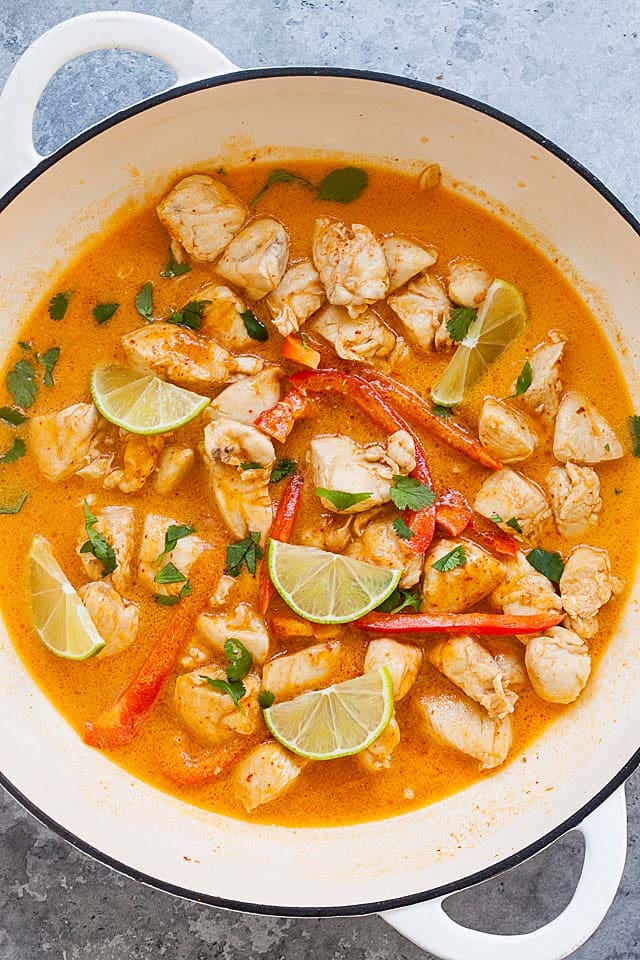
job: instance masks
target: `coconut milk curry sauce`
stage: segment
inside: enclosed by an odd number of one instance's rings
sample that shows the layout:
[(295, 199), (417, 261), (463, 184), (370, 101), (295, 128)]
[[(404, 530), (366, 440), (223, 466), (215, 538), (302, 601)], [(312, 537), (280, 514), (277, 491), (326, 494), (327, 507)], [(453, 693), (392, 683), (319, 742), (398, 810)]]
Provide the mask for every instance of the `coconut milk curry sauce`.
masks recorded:
[[(35, 681), (79, 733), (136, 776), (195, 805), (236, 817), (285, 825), (334, 825), (387, 817), (442, 799), (515, 759), (582, 691), (603, 660), (634, 573), (640, 471), (629, 441), (630, 400), (623, 376), (594, 316), (547, 258), (497, 218), (439, 185), (434, 171), (420, 178), (384, 169), (337, 175), (318, 190), (331, 167), (311, 160), (290, 165), (285, 176), (261, 165), (209, 172), (132, 214), (124, 211), (111, 230), (76, 258), (26, 319), (6, 364), (2, 414), (25, 423), (2, 423), (2, 505), (22, 508), (0, 518), (0, 606), (10, 634)], [(270, 590), (259, 557), (269, 534), (401, 573), (400, 588), (362, 626), (310, 623)], [(262, 705), (285, 703), (368, 671), (379, 678), (367, 723), (386, 727), (368, 748), (346, 758), (306, 761), (273, 738), (263, 720)], [(179, 429), (148, 437), (128, 432), (95, 413), (89, 388), (91, 371), (113, 363), (213, 399), (231, 391)], [(71, 643), (63, 617), (53, 624), (30, 597), (28, 553), (37, 534), (80, 596), (106, 646), (88, 660), (68, 660), (47, 649), (34, 628), (34, 616), (50, 646)], [(464, 398), (451, 411), (429, 397), (462, 340), (478, 350), (493, 323), (506, 348), (477, 383), (457, 375)], [(305, 378), (313, 363), (363, 377), (405, 423), (384, 425), (368, 400), (358, 407), (348, 377), (339, 384)], [(428, 629), (417, 617), (438, 614), (441, 624), (479, 611), (494, 618), (452, 634)], [(283, 528), (278, 503), (301, 492), (294, 529)], [(117, 699), (151, 669), (153, 691)], [(381, 706), (390, 676), (396, 697), (392, 720)], [(275, 403), (293, 390), (303, 417)], [(429, 490), (454, 497), (453, 508), (434, 507)], [(394, 383), (416, 392), (423, 405), (397, 398)]]

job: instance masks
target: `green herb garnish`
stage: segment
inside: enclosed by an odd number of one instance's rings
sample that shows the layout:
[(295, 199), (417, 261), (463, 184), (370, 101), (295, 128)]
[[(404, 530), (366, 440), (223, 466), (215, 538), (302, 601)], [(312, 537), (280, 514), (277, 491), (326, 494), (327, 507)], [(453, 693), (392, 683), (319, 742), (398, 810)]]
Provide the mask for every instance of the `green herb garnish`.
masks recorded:
[(269, 334), (266, 325), (260, 321), (252, 310), (248, 309), (239, 313), (244, 323), (248, 336), (254, 340), (264, 342), (268, 340)]
[(43, 384), (48, 387), (54, 386), (54, 382), (52, 374), (60, 355), (61, 347), (52, 347), (41, 355), (36, 355), (36, 360), (44, 366)]
[(97, 303), (92, 312), (95, 319), (98, 324), (101, 325), (105, 323), (114, 316), (119, 307), (119, 303)]
[(181, 599), (191, 594), (192, 590), (191, 583), (187, 580), (184, 584), (179, 594), (177, 595), (164, 595), (154, 594), (154, 601), (161, 605), (170, 606), (177, 605)]
[(406, 540), (412, 539), (415, 535), (413, 531), (407, 525), (402, 517), (395, 518), (392, 523), (393, 528), (396, 533), (401, 539)]
[(432, 405), (432, 411), (435, 415), (447, 420), (451, 417), (452, 413), (451, 408), (441, 405)]
[(447, 330), (452, 340), (458, 342), (464, 340), (471, 324), (475, 319), (477, 315), (477, 310), (467, 307), (456, 307), (451, 310), (450, 318), (447, 322)]
[(13, 504), (0, 504), (0, 515), (13, 515), (19, 513), (30, 494), (27, 492), (23, 492)]
[(93, 515), (86, 500), (83, 503), (83, 508), (85, 520), (85, 528), (88, 539), (81, 547), (80, 553), (92, 553), (97, 560), (102, 564), (102, 577), (106, 576), (115, 570), (117, 563), (116, 556), (112, 546), (108, 542), (105, 536), (94, 529), (97, 522), (97, 517)]
[(255, 575), (257, 567), (257, 562), (263, 557), (263, 552), (260, 546), (260, 532), (250, 532), (248, 537), (227, 546), (226, 555), (226, 573), (233, 577), (239, 576), (243, 563), (250, 574)]
[(53, 321), (57, 321), (62, 320), (66, 313), (72, 293), (71, 291), (67, 291), (58, 293), (51, 298), (48, 308), (49, 315)]
[(394, 485), (390, 489), (391, 499), (398, 509), (404, 509), (419, 510), (432, 505), (436, 499), (433, 490), (426, 485), (411, 477), (397, 475), (393, 477)]
[(164, 549), (157, 559), (174, 549), (179, 540), (196, 532), (195, 528), (185, 524), (178, 525), (170, 524), (165, 534)]
[(448, 572), (458, 567), (466, 565), (467, 561), (466, 553), (463, 545), (459, 545), (436, 561), (431, 564), (432, 568), (443, 573)]
[(564, 564), (560, 553), (556, 552), (550, 552), (539, 548), (535, 548), (528, 553), (526, 558), (530, 565), (552, 582), (557, 583), (560, 581), (564, 568)]
[(262, 709), (267, 709), (272, 706), (275, 701), (275, 695), (271, 691), (267, 690), (262, 690), (258, 696), (258, 701)]
[(154, 576), (154, 582), (164, 585), (168, 584), (183, 583), (187, 583), (187, 578), (173, 563), (169, 562)]
[(196, 331), (200, 329), (202, 322), (202, 316), (204, 308), (212, 302), (209, 299), (198, 300), (190, 301), (179, 311), (174, 312), (167, 318), (167, 322), (186, 327)]
[(503, 523), (504, 522), (503, 518), (498, 515), (498, 514), (494, 512), (491, 516), (491, 521), (497, 524)]
[(5, 406), (0, 408), (0, 419), (14, 426), (18, 426), (26, 422), (28, 418), (18, 410), (11, 407)]
[(249, 471), (259, 469), (263, 469), (263, 466), (259, 463), (255, 461), (250, 462), (246, 462), (240, 463), (240, 469), (244, 471)]
[(413, 591), (396, 588), (389, 597), (378, 606), (376, 610), (384, 613), (395, 614), (401, 612), (404, 608), (412, 607), (416, 613), (419, 611), (422, 599), (419, 588)]
[(258, 192), (249, 202), (249, 206), (255, 205), (262, 196), (274, 185), (278, 183), (297, 183), (315, 192), (316, 188), (312, 183), (303, 177), (283, 169), (277, 169), (270, 172), (264, 185)]
[(4, 454), (0, 455), (0, 464), (11, 464), (24, 457), (26, 450), (26, 443), (20, 438), (15, 438), (12, 445)]
[(318, 188), (318, 196), (319, 200), (347, 203), (357, 199), (367, 187), (369, 179), (367, 172), (360, 168), (348, 166), (331, 171), (324, 177)]
[(315, 491), (315, 495), (320, 498), (327, 500), (339, 511), (345, 510), (353, 506), (370, 498), (372, 494), (367, 492), (357, 493), (352, 493), (328, 489), (319, 487)]
[(153, 284), (147, 281), (142, 287), (137, 294), (135, 298), (135, 308), (139, 315), (149, 322), (151, 322), (153, 318), (152, 314), (153, 310)]
[(522, 534), (523, 532), (522, 528), (518, 521), (516, 517), (512, 517), (506, 521), (506, 525), (513, 529), (513, 530), (519, 534)]
[(38, 384), (33, 364), (29, 360), (23, 359), (16, 363), (13, 369), (8, 372), (6, 378), (6, 384), (15, 404), (24, 409), (30, 408), (36, 400), (38, 392)]
[(228, 662), (227, 671), (226, 669), (228, 681), (239, 681), (244, 679), (252, 667), (253, 661), (252, 656), (242, 642), (235, 638), (228, 638), (224, 643), (223, 648)]
[(297, 466), (297, 462), (294, 460), (283, 458), (276, 461), (270, 475), (270, 483), (277, 483), (296, 472)]
[(170, 247), (169, 249), (167, 265), (160, 272), (160, 276), (166, 278), (173, 278), (181, 276), (191, 271), (191, 266), (186, 262), (181, 263), (176, 260)]
[(516, 381), (516, 390), (512, 397), (518, 397), (527, 392), (532, 382), (532, 369), (529, 360), (527, 360), (524, 365), (521, 372)]
[(234, 705), (239, 709), (239, 702), (246, 693), (246, 689), (241, 681), (227, 681), (219, 679), (213, 679), (205, 675), (199, 675), (200, 679), (204, 680), (213, 688), (229, 695), (233, 701)]

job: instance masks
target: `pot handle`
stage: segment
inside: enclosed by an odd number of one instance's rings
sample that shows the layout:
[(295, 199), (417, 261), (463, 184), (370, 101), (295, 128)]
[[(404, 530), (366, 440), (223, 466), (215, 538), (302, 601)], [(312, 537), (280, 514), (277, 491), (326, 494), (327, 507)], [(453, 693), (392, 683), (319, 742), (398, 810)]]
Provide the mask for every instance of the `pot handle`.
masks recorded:
[(571, 954), (593, 934), (604, 918), (616, 894), (623, 872), (627, 848), (627, 819), (624, 785), (575, 828), (583, 834), (585, 845), (584, 865), (574, 894), (566, 909), (548, 924), (528, 934), (505, 936), (489, 934), (464, 927), (450, 918), (442, 907), (446, 897), (380, 914), (384, 919), (416, 945), (444, 960), (510, 960), (559, 960)]
[(0, 96), (0, 127), (10, 134), (5, 140), (0, 161), (0, 189), (6, 190), (43, 158), (34, 147), (32, 129), (34, 113), (43, 91), (56, 72), (68, 62), (88, 52), (108, 48), (121, 48), (148, 54), (166, 63), (176, 74), (175, 86), (206, 77), (233, 71), (238, 69), (225, 55), (207, 41), (181, 26), (163, 19), (140, 13), (113, 11), (103, 11), (85, 14), (61, 22), (38, 38), (22, 55), (13, 67)]

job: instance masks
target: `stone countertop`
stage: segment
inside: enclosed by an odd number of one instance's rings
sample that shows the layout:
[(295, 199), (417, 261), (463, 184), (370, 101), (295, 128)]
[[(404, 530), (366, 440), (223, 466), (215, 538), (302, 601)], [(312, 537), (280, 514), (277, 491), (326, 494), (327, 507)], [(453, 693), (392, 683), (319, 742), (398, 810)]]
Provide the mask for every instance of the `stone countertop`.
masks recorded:
[[(417, 0), (412, 4), (391, 0), (233, 0), (104, 0), (96, 3), (79, 0), (0, 0), (0, 83), (22, 51), (45, 30), (68, 17), (100, 8), (131, 9), (166, 17), (196, 31), (220, 47), (237, 64), (245, 67), (296, 64), (347, 66), (377, 70), (436, 82), (489, 103), (542, 131), (600, 177), (636, 214), (640, 214), (640, 182), (637, 177), (640, 140), (637, 111), (640, 58), (640, 4), (633, 0), (449, 0)], [(329, 960), (418, 960), (427, 956), (374, 916), (361, 919), (288, 920), (233, 914), (182, 901), (133, 882), (90, 860), (34, 821), (8, 796), (0, 793), (0, 960), (192, 960), (266, 958), (298, 960), (311, 956)], [(169, 82), (169, 71), (145, 57), (127, 53), (99, 52), (62, 69), (44, 94), (35, 123), (36, 145), (44, 154), (113, 110), (158, 91)], [(452, 915), (469, 926), (501, 933), (527, 932), (557, 914), (570, 898), (581, 866), (582, 842), (574, 833), (528, 863), (450, 901)], [(612, 909), (595, 935), (574, 955), (577, 960), (629, 960), (640, 956), (640, 850), (640, 774), (628, 781), (629, 849), (624, 878)]]

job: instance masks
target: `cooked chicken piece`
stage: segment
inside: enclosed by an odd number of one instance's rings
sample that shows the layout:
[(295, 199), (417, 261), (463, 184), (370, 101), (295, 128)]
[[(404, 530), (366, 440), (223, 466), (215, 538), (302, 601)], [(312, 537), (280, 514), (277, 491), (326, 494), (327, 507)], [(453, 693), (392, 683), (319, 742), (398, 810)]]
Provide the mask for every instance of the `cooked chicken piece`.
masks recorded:
[(403, 570), (398, 587), (407, 588), (415, 586), (422, 574), (422, 556), (409, 549), (401, 538), (395, 533), (390, 520), (376, 519), (367, 524), (362, 534), (351, 542), (345, 551), (348, 556), (383, 567)]
[(552, 703), (568, 704), (576, 700), (586, 685), (591, 671), (591, 659), (587, 645), (573, 631), (557, 626), (552, 628), (542, 635), (531, 638), (527, 641), (525, 659), (528, 676), (535, 691), (540, 698)]
[(469, 697), (485, 708), (490, 718), (501, 719), (511, 713), (518, 698), (516, 693), (509, 689), (505, 676), (495, 659), (477, 640), (470, 636), (454, 636), (441, 641), (431, 648), (429, 657), (432, 664)]
[(173, 239), (177, 240), (194, 259), (202, 261), (213, 261), (241, 228), (247, 216), (247, 209), (222, 182), (205, 175), (191, 175), (178, 182), (157, 208), (158, 217)]
[(248, 602), (239, 602), (234, 611), (219, 614), (201, 613), (196, 622), (196, 628), (200, 636), (211, 645), (216, 652), (224, 656), (224, 642), (230, 638), (238, 639), (246, 648), (256, 664), (262, 665), (268, 657), (270, 640), (264, 621)]
[(504, 762), (511, 747), (512, 735), (511, 717), (507, 716), (500, 720), (491, 719), (483, 708), (473, 701), (465, 697), (444, 695), (427, 695), (419, 699), (416, 705), (426, 733), (438, 743), (454, 748), (478, 760), (481, 770), (495, 768)]
[(285, 337), (299, 330), (300, 326), (326, 301), (325, 291), (317, 271), (311, 261), (305, 259), (295, 264), (288, 269), (277, 286), (267, 297), (266, 303), (278, 332)]
[(252, 222), (242, 230), (237, 235), (229, 244), (216, 266), (216, 272), (225, 279), (245, 292), (250, 299), (257, 300), (272, 292), (281, 281), (287, 266), (289, 251), (289, 239), (285, 228), (279, 221), (269, 218), (261, 218)]
[(318, 217), (315, 222), (313, 240), (313, 260), (326, 291), (328, 300), (334, 305), (345, 307), (350, 317), (357, 317), (365, 311), (367, 306), (385, 297), (389, 284), (388, 268), (383, 249), (370, 229), (362, 224), (355, 223), (350, 227), (343, 222), (326, 217)]
[(151, 514), (145, 516), (138, 562), (138, 576), (141, 583), (155, 595), (178, 596), (185, 582), (159, 584), (153, 579), (170, 562), (187, 578), (194, 563), (203, 551), (210, 549), (209, 544), (192, 534), (178, 540), (172, 551), (164, 552), (165, 535), (170, 526), (178, 525), (175, 520), (168, 517)]
[(388, 304), (400, 319), (404, 332), (414, 345), (425, 352), (434, 347), (438, 350), (447, 349), (453, 345), (447, 327), (450, 318), (451, 304), (439, 280), (435, 276), (424, 274), (411, 281), (405, 289), (389, 297)]
[(514, 558), (510, 558), (504, 563), (505, 577), (504, 581), (492, 594), (492, 602), (503, 610), (506, 615), (533, 615), (545, 613), (559, 613), (562, 609), (562, 603), (551, 582), (531, 565), (522, 551), (518, 551)]
[[(263, 545), (270, 529), (273, 517), (269, 487), (271, 471), (276, 459), (273, 445), (270, 440), (253, 426), (224, 418), (208, 423), (204, 432), (203, 456), (211, 481), (211, 485), (222, 519), (232, 534), (238, 539), (243, 539), (253, 532), (259, 532)], [(243, 469), (242, 464), (260, 463), (260, 468)]]
[(553, 446), (554, 457), (562, 462), (570, 461), (582, 464), (587, 464), (619, 459), (624, 455), (623, 448), (614, 432), (605, 419), (589, 401), (575, 391), (569, 391), (562, 398), (556, 419)]
[(415, 448), (413, 440), (406, 431), (400, 430), (390, 436), (386, 442), (363, 444), (341, 434), (316, 436), (311, 442), (309, 455), (315, 486), (334, 491), (353, 493), (370, 493), (370, 498), (340, 511), (329, 501), (321, 498), (322, 505), (330, 511), (349, 514), (361, 512), (379, 504), (390, 501), (390, 489), (395, 475), (408, 475), (415, 467)]
[(142, 488), (147, 480), (155, 470), (165, 442), (164, 437), (159, 435), (151, 436), (135, 435), (120, 431), (124, 440), (123, 459), (123, 466), (111, 471), (104, 480), (103, 486), (107, 489), (119, 488), (121, 492), (126, 493), (136, 492)]
[[(126, 592), (131, 583), (135, 535), (134, 512), (132, 508), (127, 506), (107, 506), (95, 513), (97, 521), (93, 529), (98, 533), (103, 535), (114, 551), (116, 559), (116, 567), (108, 577), (116, 590), (122, 594)], [(84, 522), (78, 541), (78, 552), (86, 574), (91, 580), (98, 581), (103, 579), (103, 564), (91, 553), (81, 553), (80, 549), (88, 540)]]
[(518, 531), (507, 523), (515, 518), (521, 530), (521, 536), (527, 539), (534, 539), (538, 537), (543, 527), (551, 517), (551, 511), (542, 489), (534, 482), (508, 468), (504, 468), (486, 479), (475, 496), (474, 509), (483, 516), (494, 521), (506, 533), (518, 535)]
[(392, 679), (394, 692), (394, 700), (398, 701), (405, 697), (415, 682), (423, 662), (423, 654), (420, 648), (390, 639), (376, 639), (369, 642), (364, 663), (364, 673), (369, 672), (384, 666), (388, 669)]
[(257, 731), (260, 723), (260, 710), (258, 699), (261, 686), (259, 677), (251, 672), (242, 680), (246, 692), (236, 705), (229, 694), (210, 685), (206, 678), (217, 681), (226, 681), (226, 671), (214, 665), (206, 665), (178, 677), (175, 684), (174, 701), (180, 719), (191, 733), (201, 741), (211, 744), (217, 744), (236, 735), (250, 736)]
[[(502, 564), (489, 553), (471, 541), (456, 539), (442, 539), (432, 546), (425, 557), (422, 611), (426, 613), (462, 612), (471, 608), (495, 590), (502, 581), (504, 574)], [(433, 564), (457, 548), (462, 548), (466, 559), (465, 563), (445, 572), (441, 572), (434, 568)]]
[(598, 614), (601, 607), (608, 603), (612, 596), (620, 592), (623, 587), (622, 582), (612, 574), (609, 556), (606, 550), (587, 545), (579, 545), (572, 549), (566, 561), (560, 581), (560, 593), (564, 609), (568, 615), (568, 626), (584, 639), (591, 639), (598, 631)]
[(54, 482), (67, 477), (83, 466), (88, 455), (92, 439), (98, 428), (100, 419), (94, 404), (76, 403), (57, 412), (33, 417), (29, 425), (29, 448), (35, 458), (38, 468), (47, 479)]
[(240, 351), (256, 347), (256, 341), (249, 336), (242, 316), (247, 310), (247, 305), (234, 291), (224, 285), (212, 283), (197, 292), (197, 299), (211, 301), (202, 308), (200, 334), (211, 337), (227, 349)]
[(527, 685), (527, 675), (523, 658), (521, 654), (514, 650), (497, 652), (493, 657), (502, 672), (505, 686), (515, 691), (519, 691)]
[(478, 421), (478, 433), (480, 441), (495, 457), (507, 464), (523, 461), (532, 455), (538, 443), (538, 436), (523, 415), (502, 401), (487, 396), (483, 403)]
[(437, 252), (434, 248), (400, 236), (391, 235), (383, 238), (380, 242), (387, 263), (389, 274), (389, 281), (388, 292), (391, 293), (401, 287), (415, 276), (432, 266), (437, 261)]
[[(522, 400), (536, 412), (548, 423), (552, 422), (557, 413), (562, 386), (559, 375), (559, 365), (562, 358), (566, 342), (565, 336), (558, 331), (551, 331), (548, 340), (544, 341), (534, 349), (529, 360), (531, 368), (532, 378), (531, 385), (522, 396)], [(516, 390), (515, 382), (511, 392)]]
[(120, 448), (119, 435), (120, 431), (111, 424), (99, 417), (98, 429), (91, 439), (84, 465), (75, 473), (87, 480), (102, 483), (112, 471), (114, 462)]
[(209, 598), (208, 602), (210, 607), (224, 607), (233, 588), (236, 584), (236, 579), (227, 574), (223, 574), (219, 580), (215, 590)]
[(345, 308), (329, 304), (316, 314), (309, 324), (309, 329), (329, 342), (340, 358), (373, 365), (390, 370), (403, 353), (403, 341), (394, 334), (382, 321), (374, 311), (367, 309), (355, 318), (350, 317)]
[(294, 782), (308, 761), (291, 753), (274, 740), (269, 740), (256, 747), (235, 766), (233, 775), (235, 794), (248, 813), (260, 806), (277, 798)]
[(167, 380), (188, 386), (209, 387), (226, 382), (239, 374), (254, 375), (264, 368), (264, 360), (253, 356), (235, 356), (211, 339), (182, 326), (168, 323), (151, 323), (123, 336), (121, 341), (128, 361), (135, 369), (146, 374), (154, 374)]
[(244, 424), (252, 424), (259, 415), (273, 406), (280, 398), (280, 383), (285, 371), (279, 367), (268, 367), (255, 376), (239, 379), (222, 390), (206, 410), (204, 414), (204, 419), (227, 418)]
[(393, 752), (400, 742), (400, 728), (396, 719), (393, 715), (387, 726), (372, 745), (357, 755), (359, 762), (370, 772), (377, 772), (385, 769), (389, 769)]
[(264, 665), (263, 672), (263, 687), (274, 694), (277, 701), (289, 699), (305, 691), (319, 689), (328, 685), (331, 681), (332, 675), (338, 671), (342, 660), (342, 649), (338, 640), (325, 643), (313, 645), (297, 652), (277, 657)]
[(456, 304), (467, 307), (476, 308), (482, 303), (492, 282), (492, 277), (476, 260), (461, 258), (450, 263), (449, 268), (448, 293), (451, 300)]
[(580, 535), (591, 526), (597, 523), (602, 504), (598, 474), (591, 467), (581, 466), (569, 462), (563, 467), (553, 467), (546, 476), (546, 484), (550, 494), (552, 511), (558, 532), (563, 536), (571, 537)]
[(340, 553), (345, 550), (351, 539), (353, 516), (330, 516), (323, 513), (312, 526), (308, 526), (300, 533), (300, 543), (306, 546), (312, 546), (335, 553)]
[(106, 644), (98, 656), (107, 657), (121, 652), (126, 649), (135, 641), (139, 624), (139, 608), (137, 604), (125, 599), (106, 581), (97, 581), (83, 585), (78, 590), (78, 594), (98, 632)]
[(161, 453), (158, 462), (157, 471), (154, 482), (156, 492), (162, 495), (167, 495), (177, 489), (191, 470), (195, 462), (195, 454), (193, 448), (180, 444), (170, 444)]

